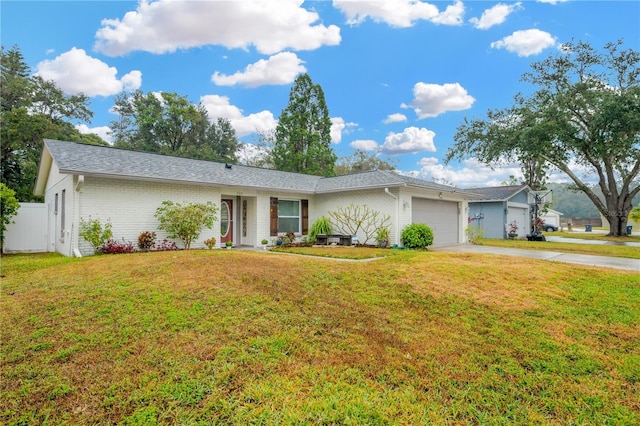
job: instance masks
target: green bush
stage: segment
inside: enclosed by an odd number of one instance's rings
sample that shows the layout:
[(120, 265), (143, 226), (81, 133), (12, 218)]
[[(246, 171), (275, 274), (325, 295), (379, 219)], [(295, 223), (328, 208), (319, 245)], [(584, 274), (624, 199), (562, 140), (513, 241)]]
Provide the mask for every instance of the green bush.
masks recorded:
[(202, 203), (187, 203), (183, 204), (170, 201), (163, 201), (161, 205), (156, 211), (154, 216), (158, 219), (159, 223), (158, 229), (168, 232), (170, 238), (177, 238), (182, 241), (185, 249), (189, 249), (193, 239), (197, 239), (203, 228), (213, 229), (213, 225), (216, 220), (217, 208), (212, 202)]
[(13, 217), (16, 215), (20, 205), (15, 196), (16, 192), (7, 187), (4, 183), (0, 183), (0, 247), (1, 249), (4, 239), (7, 224), (13, 223)]
[(401, 241), (405, 247), (413, 249), (424, 249), (433, 244), (433, 230), (428, 226), (424, 224), (411, 224), (404, 228), (401, 234)]
[(108, 220), (103, 226), (99, 219), (92, 219), (90, 215), (88, 220), (81, 219), (79, 227), (79, 236), (92, 245), (95, 254), (100, 253), (100, 248), (112, 238), (112, 225)]
[(315, 242), (317, 235), (330, 234), (332, 233), (332, 225), (330, 221), (327, 217), (323, 216), (314, 221), (311, 227), (309, 234), (309, 242)]

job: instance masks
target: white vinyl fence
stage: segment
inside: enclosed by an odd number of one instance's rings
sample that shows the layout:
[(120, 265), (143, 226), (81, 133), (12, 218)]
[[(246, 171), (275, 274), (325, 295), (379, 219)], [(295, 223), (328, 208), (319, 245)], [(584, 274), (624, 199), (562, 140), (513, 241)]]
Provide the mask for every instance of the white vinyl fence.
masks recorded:
[(5, 234), (5, 238), (3, 248), (3, 253), (32, 252), (47, 252), (48, 231), (47, 212), (47, 206), (43, 203), (21, 203), (16, 216), (13, 219), (14, 223), (8, 225)]

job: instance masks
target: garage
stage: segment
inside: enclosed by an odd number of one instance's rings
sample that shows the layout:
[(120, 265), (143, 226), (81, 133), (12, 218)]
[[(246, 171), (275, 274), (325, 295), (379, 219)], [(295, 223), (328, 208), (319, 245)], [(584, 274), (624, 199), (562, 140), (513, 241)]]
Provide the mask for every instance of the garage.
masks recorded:
[(517, 236), (522, 237), (526, 236), (529, 232), (528, 219), (528, 208), (516, 207), (509, 205), (508, 209), (507, 220), (507, 233), (509, 230), (511, 223), (515, 222), (518, 228), (517, 231)]
[(441, 246), (455, 244), (459, 243), (459, 218), (458, 203), (450, 201), (414, 198), (412, 199), (412, 223), (422, 223), (427, 225), (433, 229), (434, 233), (434, 246)]

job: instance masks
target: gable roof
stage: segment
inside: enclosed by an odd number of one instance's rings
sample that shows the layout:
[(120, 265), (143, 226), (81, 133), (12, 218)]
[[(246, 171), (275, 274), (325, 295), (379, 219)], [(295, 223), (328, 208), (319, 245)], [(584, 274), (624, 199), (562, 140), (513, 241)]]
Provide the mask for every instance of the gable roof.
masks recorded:
[(479, 198), (470, 200), (470, 202), (493, 201), (507, 201), (522, 191), (529, 190), (528, 185), (524, 184), (520, 185), (501, 186), (493, 187), (471, 188), (467, 190), (480, 195)]
[(43, 195), (52, 161), (56, 163), (60, 173), (67, 174), (150, 181), (237, 187), (244, 187), (303, 193), (327, 193), (359, 189), (410, 186), (452, 193), (458, 193), (469, 198), (473, 195), (463, 190), (385, 171), (371, 171), (334, 177), (325, 177), (238, 165), (228, 165), (224, 163), (163, 155), (154, 153), (134, 151), (79, 143), (45, 139), (34, 194)]

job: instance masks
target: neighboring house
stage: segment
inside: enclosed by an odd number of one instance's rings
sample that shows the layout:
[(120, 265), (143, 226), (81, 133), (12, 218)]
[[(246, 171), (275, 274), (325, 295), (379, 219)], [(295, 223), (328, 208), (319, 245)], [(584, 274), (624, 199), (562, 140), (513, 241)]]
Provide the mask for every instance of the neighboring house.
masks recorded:
[(511, 223), (515, 222), (517, 226), (517, 237), (524, 237), (531, 232), (529, 195), (531, 189), (526, 185), (518, 185), (514, 186), (506, 186), (473, 188), (467, 190), (481, 195), (480, 198), (469, 200), (469, 224), (477, 226), (484, 230), (483, 237), (488, 238), (507, 238)]
[[(289, 231), (301, 237), (308, 234), (309, 227), (318, 218), (349, 204), (363, 205), (390, 216), (391, 244), (400, 244), (400, 231), (410, 223), (425, 223), (434, 229), (434, 245), (458, 244), (465, 241), (467, 200), (475, 195), (468, 191), (383, 171), (373, 171), (329, 178), (141, 152), (45, 139), (34, 193), (44, 196), (48, 211), (48, 251), (56, 251), (68, 256), (90, 254), (92, 248), (78, 236), (78, 226), (81, 220), (91, 217), (111, 222), (114, 239), (136, 242), (141, 231), (156, 231), (159, 239), (167, 235), (157, 230), (158, 223), (153, 214), (164, 200), (179, 202), (213, 202), (219, 206), (219, 217), (214, 230), (204, 230), (192, 247), (203, 247), (203, 241), (213, 236), (221, 244), (231, 240), (237, 246), (259, 247), (262, 239), (272, 240)], [(359, 241), (363, 243), (364, 235), (358, 235)]]
[(545, 225), (551, 225), (556, 226), (559, 230), (561, 227), (561, 216), (563, 216), (563, 213), (551, 209), (547, 209), (545, 213), (540, 215), (540, 217), (544, 222)]

